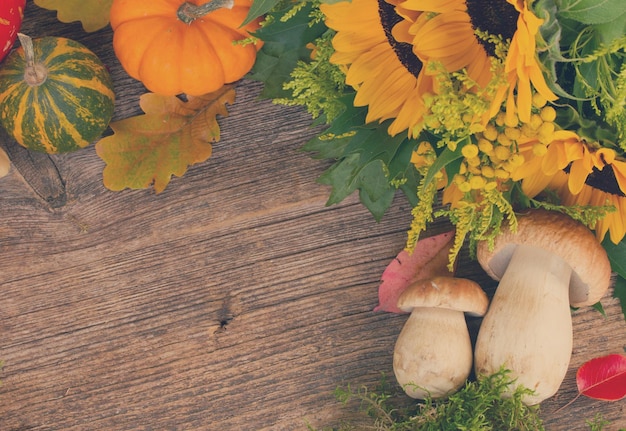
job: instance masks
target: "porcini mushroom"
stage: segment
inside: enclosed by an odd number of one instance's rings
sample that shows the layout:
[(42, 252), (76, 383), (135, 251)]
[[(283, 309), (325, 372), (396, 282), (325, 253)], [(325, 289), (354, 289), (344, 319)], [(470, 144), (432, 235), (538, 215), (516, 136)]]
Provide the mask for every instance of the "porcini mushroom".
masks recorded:
[(573, 339), (570, 304), (575, 307), (591, 305), (599, 301), (609, 287), (611, 270), (606, 252), (591, 231), (582, 224), (563, 214), (542, 210), (531, 210), (519, 216), (517, 232), (505, 229), (497, 236), (492, 250), (486, 242), (478, 243), (477, 254), (478, 262), (492, 278), (500, 281), (478, 334), (475, 351), (475, 369), (477, 374), (491, 375), (503, 367), (510, 370), (517, 383), (534, 391), (533, 395), (526, 396), (523, 401), (529, 405), (539, 403), (557, 392), (567, 372), (571, 355)]
[(465, 382), (471, 371), (473, 358), (470, 337), (465, 319), (464, 312), (474, 316), (484, 316), (488, 306), (488, 298), (479, 285), (471, 280), (441, 276), (418, 281), (407, 287), (399, 297), (397, 305), (401, 310), (411, 313), (399, 335), (394, 348), (393, 363), (394, 373), (398, 382), (410, 397), (419, 399), (444, 397), (458, 390)]

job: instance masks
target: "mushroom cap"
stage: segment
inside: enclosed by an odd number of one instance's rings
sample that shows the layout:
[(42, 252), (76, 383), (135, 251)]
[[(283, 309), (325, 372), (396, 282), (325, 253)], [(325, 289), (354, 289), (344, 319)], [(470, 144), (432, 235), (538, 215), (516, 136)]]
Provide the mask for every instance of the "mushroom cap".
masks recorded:
[(442, 308), (464, 312), (474, 316), (482, 316), (486, 313), (489, 303), (488, 297), (478, 284), (468, 279), (441, 276), (419, 280), (413, 283), (404, 290), (398, 299), (397, 305), (399, 309), (410, 313), (414, 308)]
[(569, 293), (570, 304), (575, 307), (592, 305), (598, 302), (609, 288), (611, 275), (611, 266), (606, 252), (594, 235), (586, 226), (566, 215), (558, 212), (534, 209), (517, 216), (518, 227), (516, 232), (512, 232), (508, 226), (503, 228), (500, 234), (496, 237), (493, 249), (491, 250), (487, 241), (479, 242), (477, 249), (477, 259), (489, 276), (498, 281), (503, 275), (518, 244), (526, 244), (541, 248), (558, 256), (570, 265), (572, 269)]

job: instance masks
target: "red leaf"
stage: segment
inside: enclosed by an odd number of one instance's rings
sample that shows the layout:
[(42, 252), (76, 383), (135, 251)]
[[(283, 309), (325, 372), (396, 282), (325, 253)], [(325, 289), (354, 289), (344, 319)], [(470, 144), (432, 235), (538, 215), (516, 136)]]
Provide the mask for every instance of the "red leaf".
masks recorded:
[(379, 303), (373, 311), (384, 311), (396, 313), (405, 313), (396, 306), (398, 298), (404, 289), (414, 281), (439, 275), (452, 275), (447, 267), (449, 251), (454, 241), (454, 230), (417, 241), (414, 251), (410, 254), (403, 249), (397, 256), (386, 268), (381, 277), (381, 283), (379, 287)]
[(580, 367), (577, 372), (576, 379), (579, 393), (591, 398), (608, 401), (616, 401), (626, 396), (626, 356), (619, 354), (611, 354), (606, 356), (595, 358), (587, 362)]

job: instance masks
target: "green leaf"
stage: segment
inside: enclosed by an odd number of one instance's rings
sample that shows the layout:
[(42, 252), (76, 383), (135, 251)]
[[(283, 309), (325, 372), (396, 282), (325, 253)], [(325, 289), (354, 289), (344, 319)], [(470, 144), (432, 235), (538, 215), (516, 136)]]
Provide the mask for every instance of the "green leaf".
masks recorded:
[(614, 244), (609, 238), (605, 238), (602, 244), (606, 251), (609, 259), (611, 263), (611, 267), (613, 271), (620, 275), (621, 277), (626, 278), (626, 242), (624, 240), (617, 244)]
[(330, 168), (319, 177), (318, 181), (323, 184), (331, 185), (332, 189), (326, 205), (332, 205), (338, 203), (357, 190), (362, 204), (369, 210), (378, 222), (381, 218), (393, 200), (395, 193), (395, 188), (390, 185), (385, 173), (384, 166), (381, 160), (374, 160), (364, 163), (361, 154), (350, 154)]
[(325, 205), (332, 205), (340, 202), (355, 191), (358, 185), (356, 180), (362, 167), (359, 154), (351, 154), (336, 163), (328, 169), (318, 178), (318, 183), (329, 185), (333, 188)]
[(459, 144), (455, 150), (456, 151), (452, 151), (446, 146), (441, 153), (437, 157), (434, 163), (429, 169), (427, 174), (424, 180), (424, 186), (427, 186), (433, 180), (435, 175), (442, 169), (446, 168), (450, 164), (454, 162), (463, 157), (461, 150), (463, 146)]
[(417, 144), (417, 140), (410, 140), (403, 135), (389, 136), (387, 132), (389, 122), (365, 125), (367, 108), (353, 106), (354, 93), (348, 93), (341, 99), (345, 107), (344, 111), (336, 117), (325, 132), (312, 139), (303, 146), (302, 150), (313, 153), (312, 157), (319, 159), (333, 159), (337, 161), (318, 178), (318, 182), (332, 186), (327, 205), (338, 203), (358, 189), (361, 203), (372, 213), (376, 220), (380, 220), (386, 210), (391, 205), (398, 187), (404, 192), (413, 206), (417, 204), (417, 186), (419, 182), (419, 175), (410, 162), (412, 152)]
[[(354, 136), (350, 137), (345, 149), (345, 157), (320, 176), (319, 182), (334, 186), (327, 204), (335, 204), (341, 201), (357, 189), (380, 190), (383, 181), (390, 188), (389, 179), (385, 172), (385, 168), (396, 152), (400, 144), (405, 140), (401, 137), (391, 138), (386, 132), (386, 126), (373, 129), (360, 129)], [(383, 162), (379, 169), (373, 170), (368, 165), (373, 162)], [(369, 197), (375, 197), (375, 192)]]
[(241, 25), (242, 27), (248, 24), (253, 21), (257, 18), (271, 11), (281, 0), (254, 0), (249, 10), (247, 17)]
[(619, 299), (621, 305), (622, 311), (626, 320), (626, 279), (620, 276), (615, 280), (614, 291), (614, 297)]
[(584, 117), (571, 105), (565, 105), (558, 109), (556, 123), (564, 129), (575, 131), (579, 135), (591, 141), (598, 141), (602, 142), (606, 145), (617, 142), (617, 138), (614, 131), (607, 125), (600, 122), (601, 119), (597, 117), (593, 119)]
[(559, 16), (577, 21), (586, 24), (596, 24), (607, 23), (617, 19), (626, 12), (624, 8), (624, 0), (562, 0), (559, 10)]
[(385, 173), (385, 166), (381, 160), (373, 160), (360, 171), (358, 180), (360, 185), (359, 197), (362, 203), (372, 214), (376, 221), (380, 221), (385, 212), (392, 202), (395, 195), (395, 188), (391, 186)]
[[(558, 20), (557, 15), (557, 7), (554, 0), (537, 0), (534, 4), (533, 8), (538, 17), (545, 21), (540, 28), (540, 32), (541, 36), (540, 40), (542, 44), (539, 56), (549, 78), (547, 82), (553, 92), (558, 95), (565, 97), (570, 98), (570, 94), (561, 86), (562, 80), (559, 76), (558, 67), (559, 62), (568, 60), (562, 54), (561, 46), (564, 42), (561, 40), (568, 34), (566, 26), (565, 19)], [(576, 34), (579, 32), (571, 32)]]
[(593, 26), (593, 30), (599, 39), (600, 43), (607, 45), (616, 39), (623, 37), (626, 32), (626, 13), (625, 13), (611, 22), (598, 24)]
[(604, 317), (606, 317), (606, 313), (601, 302), (597, 302), (597, 303), (592, 305), (592, 309), (593, 308), (600, 313)]
[(395, 196), (396, 190), (390, 187), (385, 190), (385, 193), (381, 195), (379, 199), (375, 200), (371, 200), (368, 194), (362, 190), (360, 191), (359, 196), (361, 202), (370, 212), (376, 221), (380, 222), (384, 214), (391, 204)]
[(387, 132), (387, 126), (378, 125), (378, 127), (372, 128), (365, 127), (358, 130), (346, 148), (346, 153), (360, 153), (365, 161), (370, 161), (375, 158), (381, 158), (387, 165), (405, 138), (400, 135), (393, 137), (389, 136)]
[(332, 159), (337, 160), (343, 157), (346, 152), (345, 150), (349, 143), (352, 136), (322, 139), (318, 136), (307, 142), (301, 149), (302, 151), (311, 152), (310, 157), (314, 159)]
[(303, 151), (312, 152), (311, 157), (317, 159), (339, 159), (347, 154), (346, 149), (357, 129), (362, 128), (366, 117), (367, 109), (362, 107), (354, 107), (353, 102), (354, 94), (350, 94), (342, 98), (345, 108), (343, 112), (335, 119), (325, 131), (309, 141), (302, 148)]
[(382, 198), (388, 190), (392, 189), (385, 173), (385, 166), (381, 159), (377, 159), (370, 162), (361, 169), (358, 176), (358, 181), (361, 186), (360, 188), (361, 194), (365, 193), (367, 195), (368, 201), (374, 202)]
[(264, 45), (257, 54), (256, 63), (247, 78), (254, 80), (263, 81), (264, 87), (260, 96), (264, 98), (290, 98), (292, 92), (283, 88), (283, 84), (289, 81), (291, 73), (300, 59), (306, 61), (310, 59), (310, 52), (306, 45), (321, 36), (328, 28), (322, 23), (310, 24), (311, 4), (307, 4), (288, 19), (283, 22), (280, 17), (292, 9), (269, 13), (269, 23), (257, 30), (254, 35), (263, 41)]
[[(410, 150), (415, 146), (415, 142), (411, 142), (403, 135), (392, 137), (388, 135), (387, 130), (389, 121), (375, 126), (362, 127), (349, 137), (339, 139), (343, 152), (338, 161), (329, 168), (318, 178), (318, 182), (332, 187), (327, 206), (338, 203), (357, 190), (364, 206), (379, 220), (391, 203), (395, 194), (396, 187), (391, 184), (391, 179), (402, 180), (401, 173), (410, 171)], [(317, 148), (312, 142), (319, 146), (319, 141), (313, 141), (305, 146), (308, 151)], [(333, 151), (322, 147), (325, 154), (333, 153)], [(415, 180), (409, 176), (406, 181), (410, 179), (416, 184)], [(414, 187), (413, 192), (418, 188)]]
[(626, 320), (626, 240), (622, 240), (619, 244), (614, 244), (608, 237), (601, 243), (607, 252), (608, 257), (611, 263), (612, 270), (618, 274), (614, 288), (614, 296), (620, 300), (622, 311)]
[(411, 166), (412, 167), (408, 168), (405, 174), (405, 181), (398, 187), (404, 194), (408, 200), (412, 208), (418, 205), (419, 199), (417, 193), (418, 186), (420, 181), (421, 177), (418, 172), (415, 168)]

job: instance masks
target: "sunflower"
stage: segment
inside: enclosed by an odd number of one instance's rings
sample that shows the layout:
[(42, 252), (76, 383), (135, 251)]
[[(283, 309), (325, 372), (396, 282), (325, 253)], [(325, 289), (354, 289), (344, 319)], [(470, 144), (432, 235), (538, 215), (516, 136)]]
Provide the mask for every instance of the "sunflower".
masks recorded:
[(487, 52), (475, 34), (475, 29), (468, 14), (465, 0), (445, 0), (441, 1), (425, 0), (406, 0), (398, 4), (397, 11), (405, 19), (394, 27), (393, 34), (397, 40), (411, 45), (415, 55), (423, 61), (436, 61), (442, 64), (449, 73), (466, 68), (469, 76), (481, 87), (485, 88), (492, 78), (491, 65)]
[(337, 32), (333, 39), (333, 45), (335, 52), (330, 59), (331, 63), (341, 66), (346, 70), (346, 83), (356, 89), (355, 106), (368, 106), (366, 122), (383, 121), (389, 119), (393, 119), (388, 131), (392, 136), (408, 129), (409, 137), (417, 136), (421, 129), (421, 123), (425, 108), (423, 95), (433, 91), (433, 78), (423, 73), (423, 64), (412, 52), (410, 45), (396, 41), (391, 35), (391, 28), (402, 19), (394, 10), (394, 5), (383, 0), (354, 0), (332, 4), (323, 4), (319, 7), (326, 17), (326, 25)]
[[(522, 122), (530, 121), (533, 92), (531, 86), (548, 101), (553, 101), (558, 98), (548, 87), (544, 78), (541, 67), (536, 54), (536, 37), (543, 20), (534, 15), (529, 9), (526, 0), (507, 0), (519, 13), (517, 24), (517, 29), (512, 39), (505, 63), (505, 71), (509, 85), (509, 95), (507, 99), (507, 115), (512, 116), (516, 112)], [(515, 89), (517, 93), (516, 97), (512, 96)]]
[(545, 190), (556, 192), (562, 205), (569, 206), (579, 205), (584, 206), (613, 206), (616, 211), (608, 213), (598, 221), (595, 227), (596, 235), (601, 242), (608, 232), (610, 239), (615, 245), (622, 240), (626, 233), (626, 162), (619, 159), (613, 149), (590, 144), (573, 132), (569, 131), (555, 131), (552, 142), (545, 147), (533, 138), (519, 144), (519, 151), (526, 161), (512, 175), (512, 180), (521, 181), (523, 193), (532, 198)]
[[(395, 26), (393, 34), (398, 41), (412, 44), (414, 53), (424, 62), (433, 61), (441, 63), (450, 72), (466, 69), (468, 76), (483, 88), (492, 80), (494, 71), (492, 65), (493, 59), (504, 61), (505, 82), (497, 90), (493, 99), (490, 115), (492, 117), (499, 112), (501, 104), (506, 100), (507, 114), (510, 118), (516, 113), (522, 121), (529, 122), (533, 88), (547, 100), (552, 101), (557, 98), (546, 84), (536, 53), (536, 36), (543, 21), (534, 15), (524, 0), (405, 0), (398, 4), (397, 12), (405, 18)], [(507, 53), (499, 52), (498, 45), (494, 41), (494, 37), (510, 42)]]

